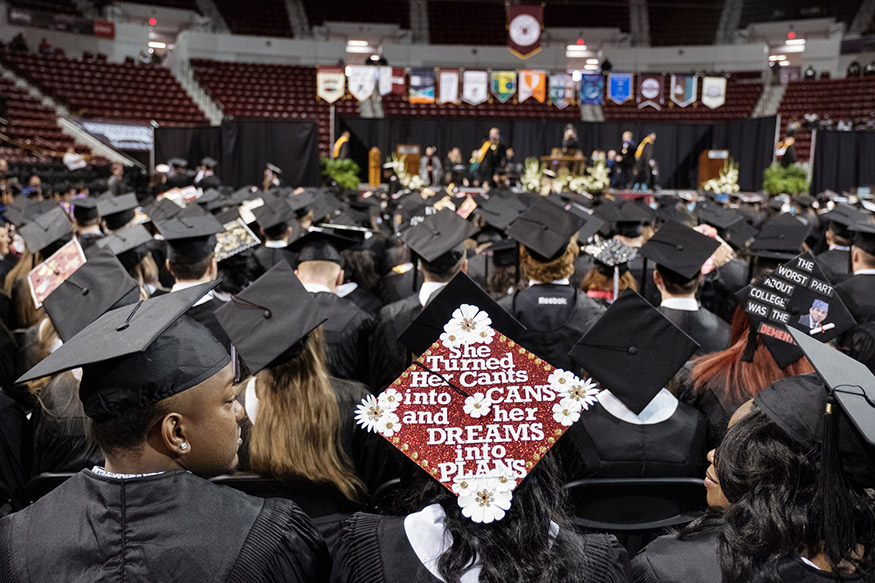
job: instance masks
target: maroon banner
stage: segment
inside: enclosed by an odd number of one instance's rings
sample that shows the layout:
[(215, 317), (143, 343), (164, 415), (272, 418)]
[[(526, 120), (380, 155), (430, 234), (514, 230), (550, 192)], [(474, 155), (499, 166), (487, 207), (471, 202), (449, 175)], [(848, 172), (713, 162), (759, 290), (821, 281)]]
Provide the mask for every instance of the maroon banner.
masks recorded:
[(513, 5), (506, 7), (508, 38), (508, 49), (522, 60), (529, 57), (541, 51), (541, 33), (543, 29), (543, 8), (539, 6)]
[(656, 75), (638, 74), (638, 89), (637, 96), (638, 108), (649, 106), (659, 110), (664, 103), (663, 91), (664, 89), (664, 77), (661, 75)]

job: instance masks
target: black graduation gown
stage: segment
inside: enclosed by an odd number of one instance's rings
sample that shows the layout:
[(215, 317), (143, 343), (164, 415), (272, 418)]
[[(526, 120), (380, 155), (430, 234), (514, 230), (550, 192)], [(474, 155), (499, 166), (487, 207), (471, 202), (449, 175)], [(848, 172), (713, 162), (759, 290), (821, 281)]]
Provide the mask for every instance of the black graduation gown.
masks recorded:
[(285, 248), (276, 248), (261, 246), (254, 250), (254, 254), (257, 260), (266, 271), (270, 269), (284, 259), (294, 270), (297, 263), (297, 257), (295, 253)]
[(89, 234), (85, 234), (78, 237), (78, 240), (83, 250), (87, 255), (89, 251), (93, 248), (98, 241), (103, 238), (103, 235)]
[[(335, 583), (436, 583), (441, 581), (433, 576), (421, 562), (410, 544), (404, 529), (404, 517), (387, 517), (360, 513), (352, 516), (344, 529), (340, 543), (334, 550), (334, 558), (330, 582)], [(567, 552), (580, 555), (580, 569), (575, 575), (575, 581), (604, 583), (625, 582), (629, 580), (628, 556), (626, 551), (612, 535), (594, 534), (582, 535), (562, 529), (553, 544), (568, 548)]]
[(213, 297), (204, 303), (192, 306), (186, 311), (186, 315), (199, 322), (209, 329), (217, 340), (230, 352), (231, 343), (229, 337), (219, 323), (215, 315), (216, 310), (223, 306), (225, 303)]
[(371, 377), (370, 388), (376, 392), (380, 391), (397, 378), (410, 364), (411, 360), (409, 350), (398, 341), (398, 337), (423, 309), (417, 294), (385, 306), (380, 310), (375, 324), (370, 349)]
[(706, 309), (702, 308), (696, 311), (680, 310), (660, 306), (657, 309), (684, 332), (701, 345), (696, 354), (696, 356), (725, 350), (729, 346), (730, 336), (730, 327), (728, 323)]
[[(400, 274), (391, 271), (382, 278), (378, 285), (377, 294), (384, 305), (390, 304), (417, 294), (418, 288), (414, 288), (414, 269)], [(422, 282), (422, 275), (420, 274), (417, 281)]]
[(351, 292), (343, 297), (356, 305), (363, 310), (375, 317), (383, 305), (378, 296), (359, 285)]
[(221, 185), (221, 181), (217, 176), (213, 174), (214, 175), (206, 176), (194, 185), (204, 190), (211, 189), (209, 188), (218, 189)]
[(517, 292), (513, 295), (499, 300), (499, 305), (516, 317), (528, 329), (515, 341), (554, 366), (570, 371), (575, 371), (579, 369), (567, 355), (574, 345), (605, 311), (605, 308), (584, 293), (568, 285), (546, 284), (537, 284)]
[[(27, 502), (25, 488), (29, 475), (29, 470), (32, 438), (31, 437), (31, 428), (20, 405), (0, 391), (0, 516), (24, 507)], [(0, 551), (0, 563), (3, 563), (3, 555)], [(0, 565), (0, 575), (2, 575), (2, 565)], [(0, 581), (7, 581), (2, 576)]]
[(279, 499), (262, 500), (225, 487), (215, 485), (185, 470), (137, 478), (113, 479), (84, 469), (27, 509), (0, 520), (0, 557), (11, 558), (0, 562), (0, 580), (80, 583), (113, 580), (133, 582), (172, 581), (299, 582), (324, 581), (330, 569), (327, 548), (311, 522), (293, 502)]
[[(18, 348), (13, 335), (6, 325), (7, 321), (0, 317), (0, 392), (11, 392), (16, 377), (16, 364)], [(7, 298), (1, 292), (0, 297)]]
[(179, 188), (183, 188), (189, 186), (193, 184), (193, 178), (187, 174), (183, 173), (176, 173), (171, 176), (167, 178), (165, 185), (167, 189)]
[(739, 305), (734, 293), (742, 289), (748, 282), (749, 266), (747, 262), (739, 259), (734, 259), (705, 275), (702, 279), (699, 290), (699, 298), (702, 306), (725, 321), (730, 322), (735, 309)]
[(327, 363), (331, 375), (340, 378), (369, 382), (368, 346), (374, 323), (373, 317), (350, 301), (329, 292), (320, 292), (311, 294), (328, 319), (323, 325), (327, 348)]
[(583, 413), (580, 422), (573, 424), (559, 444), (561, 458), (568, 481), (585, 478), (689, 477), (699, 476), (705, 460), (705, 424), (697, 410), (679, 402), (676, 410), (666, 421), (645, 425), (638, 425), (621, 420), (615, 417), (598, 404)]
[(875, 275), (856, 275), (837, 285), (837, 293), (857, 323), (875, 321)]
[(823, 271), (830, 283), (836, 285), (851, 277), (851, 271), (850, 250), (831, 249), (815, 256), (816, 261)]
[(17, 257), (11, 254), (9, 254), (4, 257), (0, 258), (0, 282), (4, 281), (7, 274), (14, 268), (18, 261)]

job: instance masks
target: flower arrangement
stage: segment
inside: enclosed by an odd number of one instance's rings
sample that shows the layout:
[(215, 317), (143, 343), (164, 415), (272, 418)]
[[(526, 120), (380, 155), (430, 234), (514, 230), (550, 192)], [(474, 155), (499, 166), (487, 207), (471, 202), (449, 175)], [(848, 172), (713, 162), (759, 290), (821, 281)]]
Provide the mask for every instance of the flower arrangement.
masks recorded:
[(600, 161), (591, 166), (586, 168), (583, 175), (575, 175), (566, 167), (559, 169), (553, 188), (554, 192), (572, 192), (580, 194), (599, 194), (608, 188), (610, 183), (610, 174), (606, 164)]
[(536, 192), (540, 191), (542, 178), (543, 177), (544, 167), (537, 158), (533, 157), (525, 158), (524, 167), (524, 171), (521, 177), (521, 183), (524, 189), (528, 191)]
[(412, 190), (422, 189), (425, 185), (421, 177), (417, 174), (408, 174), (405, 161), (406, 154), (399, 157), (393, 154), (387, 161), (392, 167), (399, 181), (403, 187)]
[(739, 172), (739, 163), (729, 158), (724, 163), (724, 167), (719, 173), (718, 178), (709, 180), (703, 183), (702, 189), (709, 192), (724, 194), (736, 193), (741, 190), (738, 184)]

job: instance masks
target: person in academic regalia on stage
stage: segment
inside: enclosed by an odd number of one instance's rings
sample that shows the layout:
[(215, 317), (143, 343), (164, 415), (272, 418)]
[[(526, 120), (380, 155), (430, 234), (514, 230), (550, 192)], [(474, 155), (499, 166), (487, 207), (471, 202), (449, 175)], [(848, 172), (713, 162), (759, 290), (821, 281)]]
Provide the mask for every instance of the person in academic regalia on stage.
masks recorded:
[(507, 229), (508, 234), (522, 244), (520, 251), (520, 261), (523, 277), (529, 280), (528, 287), (500, 300), (500, 305), (520, 321), (528, 330), (518, 338), (519, 343), (555, 366), (568, 370), (577, 369), (567, 355), (573, 345), (605, 311), (604, 307), (578, 289), (569, 284), (574, 262), (579, 253), (578, 232), (585, 223), (584, 219), (567, 211), (545, 199), (541, 199), (518, 217)]
[(567, 479), (594, 478), (670, 477), (697, 476), (705, 457), (706, 427), (701, 415), (693, 408), (680, 402), (664, 387), (699, 346), (635, 292), (627, 289), (611, 306), (598, 322), (571, 348), (570, 357), (599, 383), (598, 404), (582, 415), (581, 423), (571, 426), (560, 450)]
[(656, 132), (650, 132), (638, 145), (634, 155), (635, 164), (633, 169), (634, 177), (634, 189), (639, 190), (654, 190), (655, 186), (656, 170), (656, 162), (654, 156), (654, 147), (656, 139)]
[(640, 248), (640, 254), (654, 262), (653, 281), (662, 299), (657, 309), (671, 321), (699, 344), (698, 355), (725, 350), (729, 345), (730, 331), (728, 323), (699, 305), (696, 295), (702, 275), (702, 266), (721, 245), (719, 241), (672, 221), (664, 223), (657, 233)]
[(477, 175), (481, 185), (496, 186), (495, 176), (497, 171), (504, 168), (507, 163), (507, 146), (501, 142), (500, 128), (494, 127), (489, 130), (488, 138), (482, 145), (478, 153), (477, 159), (479, 163), (477, 170)]
[(73, 205), (73, 214), (77, 236), (82, 249), (87, 253), (96, 242), (104, 237), (100, 227), (101, 219), (98, 208), (98, 201), (93, 198), (83, 198), (79, 199), (75, 199)]
[(618, 166), (619, 179), (618, 180), (618, 188), (626, 189), (631, 187), (634, 179), (635, 155), (637, 145), (633, 138), (633, 133), (630, 131), (624, 131), (622, 135), (622, 143), (618, 151), (615, 159)]
[(290, 500), (255, 498), (203, 479), (231, 471), (238, 462), (239, 422), (245, 412), (236, 399), (234, 376), (228, 353), (206, 328), (184, 315), (188, 308), (216, 284), (203, 284), (107, 312), (19, 379), (19, 383), (81, 367), (82, 375), (79, 393), (85, 412), (91, 419), (93, 436), (106, 454), (106, 466), (81, 471), (28, 508), (0, 520), (0, 563), (0, 580), (81, 583), (110, 579), (132, 582), (161, 581), (241, 581), (286, 583), (324, 581), (330, 568), (327, 548), (309, 518)]
[(336, 160), (344, 160), (349, 158), (350, 147), (349, 143), (350, 139), (350, 131), (344, 131), (338, 139), (334, 143), (332, 151), (332, 158)]
[(836, 289), (838, 294), (856, 321), (860, 323), (875, 321), (875, 225), (868, 223), (859, 223), (850, 228), (852, 232), (851, 255), (853, 276), (838, 285)]

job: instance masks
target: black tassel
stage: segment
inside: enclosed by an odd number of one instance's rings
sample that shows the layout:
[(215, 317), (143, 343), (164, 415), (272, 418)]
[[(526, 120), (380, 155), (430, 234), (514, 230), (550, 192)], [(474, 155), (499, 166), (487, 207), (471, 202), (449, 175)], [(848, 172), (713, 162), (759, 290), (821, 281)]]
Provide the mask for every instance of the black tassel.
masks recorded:
[(832, 565), (836, 566), (852, 552), (855, 546), (854, 527), (851, 510), (848, 505), (847, 486), (842, 468), (839, 447), (839, 421), (838, 406), (833, 395), (830, 395), (827, 400), (823, 421), (823, 433), (821, 447), (821, 458), (818, 495), (821, 512), (820, 526), (822, 531), (820, 537), (824, 545), (824, 552)]
[(747, 342), (741, 357), (741, 361), (751, 363), (753, 362), (754, 356), (757, 346), (757, 334), (755, 325), (751, 321), (749, 328)]

